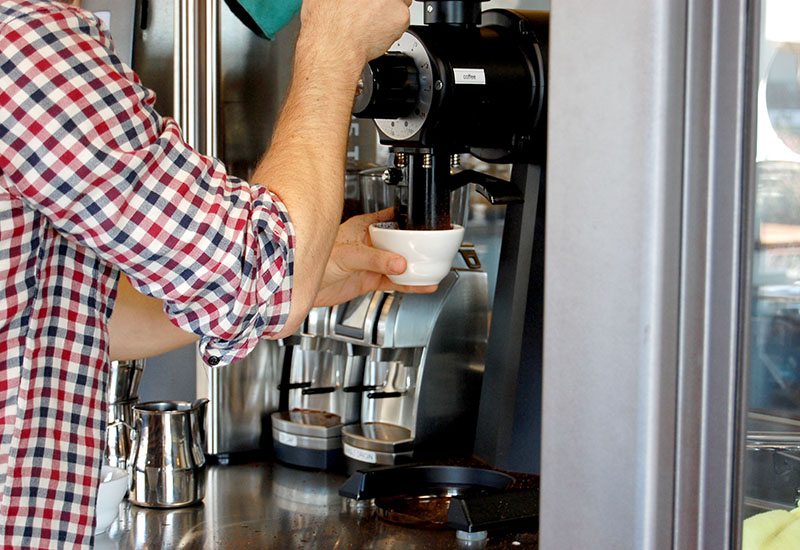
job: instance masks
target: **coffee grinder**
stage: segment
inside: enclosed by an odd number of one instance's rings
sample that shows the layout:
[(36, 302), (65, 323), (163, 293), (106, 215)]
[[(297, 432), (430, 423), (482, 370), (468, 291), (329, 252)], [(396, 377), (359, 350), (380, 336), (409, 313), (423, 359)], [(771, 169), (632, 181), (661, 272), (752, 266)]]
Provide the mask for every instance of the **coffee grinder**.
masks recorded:
[[(405, 178), (387, 176), (387, 181), (405, 179), (408, 186), (405, 203), (399, 207), (399, 224), (405, 229), (450, 229), (450, 192), (470, 182), (493, 204), (507, 204), (502, 245), (474, 448), (474, 455), (501, 469), (538, 473), (541, 414), (541, 366), (544, 241), (544, 175), (546, 124), (545, 94), (548, 20), (546, 13), (514, 10), (481, 10), (482, 0), (424, 1), (425, 26), (412, 26), (384, 55), (370, 62), (364, 69), (353, 111), (356, 117), (374, 119), (381, 143), (393, 147), (395, 170), (404, 172)], [(513, 163), (510, 182), (470, 170), (452, 171), (453, 159), (464, 152), (491, 163)]]

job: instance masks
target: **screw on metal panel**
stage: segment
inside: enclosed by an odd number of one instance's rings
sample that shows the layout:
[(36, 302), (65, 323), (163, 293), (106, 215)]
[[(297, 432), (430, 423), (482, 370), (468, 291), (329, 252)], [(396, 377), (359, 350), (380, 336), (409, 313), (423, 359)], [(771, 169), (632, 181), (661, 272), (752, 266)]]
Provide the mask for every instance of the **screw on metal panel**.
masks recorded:
[(443, 83), (441, 80), (437, 80), (434, 84), (434, 86), (435, 90), (439, 91), (443, 89)]
[(432, 5), (429, 4), (426, 9), (428, 13), (432, 13), (434, 9)]

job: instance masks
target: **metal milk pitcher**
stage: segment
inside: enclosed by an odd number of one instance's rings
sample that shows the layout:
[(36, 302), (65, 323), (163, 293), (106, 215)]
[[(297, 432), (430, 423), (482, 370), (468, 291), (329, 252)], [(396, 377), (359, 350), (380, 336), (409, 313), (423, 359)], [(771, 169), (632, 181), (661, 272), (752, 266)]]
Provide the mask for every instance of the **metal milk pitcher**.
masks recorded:
[(136, 505), (155, 508), (172, 508), (192, 505), (201, 501), (204, 495), (205, 458), (204, 453), (204, 416), (207, 399), (198, 399), (193, 402), (181, 401), (167, 401), (142, 403), (134, 406), (134, 428), (132, 432), (132, 449), (128, 467), (130, 476), (130, 501)]

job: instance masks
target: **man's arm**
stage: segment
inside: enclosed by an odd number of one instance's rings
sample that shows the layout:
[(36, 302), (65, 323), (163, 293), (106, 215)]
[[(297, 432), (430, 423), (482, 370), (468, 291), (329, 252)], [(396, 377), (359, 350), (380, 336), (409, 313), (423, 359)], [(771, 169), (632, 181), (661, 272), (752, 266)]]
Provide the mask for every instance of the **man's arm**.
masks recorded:
[(290, 313), (285, 327), (276, 337), (284, 337), (293, 333), (312, 307), (335, 239), (342, 210), (346, 152), (350, 116), (358, 78), (365, 62), (383, 53), (408, 25), (410, 0), (305, 0), (301, 14), (301, 30), (297, 45), (292, 82), (268, 152), (252, 178), (253, 182), (266, 184), (286, 204), (296, 235), (294, 274)]
[[(294, 273), (290, 314), (284, 328), (276, 337), (285, 337), (294, 333), (312, 306), (342, 301), (376, 288), (428, 293), (434, 288), (405, 288), (390, 284), (384, 275), (405, 271), (405, 260), (400, 256), (377, 250), (366, 245), (369, 216), (350, 224), (334, 261), (328, 262), (339, 228), (343, 198), (346, 152), (350, 115), (358, 77), (365, 63), (384, 52), (388, 46), (408, 25), (410, 0), (354, 0), (344, 3), (333, 0), (305, 0), (301, 14), (302, 26), (296, 49), (293, 79), (268, 152), (255, 171), (252, 182), (265, 184), (286, 204), (295, 232)], [(111, 359), (142, 358), (172, 350), (192, 342), (196, 337), (175, 327), (164, 314), (162, 301), (139, 294), (122, 275), (117, 300), (109, 326)], [(327, 264), (328, 268), (323, 291), (319, 291)]]
[[(228, 176), (220, 162), (199, 154), (186, 145), (175, 122), (161, 117), (154, 109), (154, 94), (142, 86), (135, 74), (113, 54), (111, 42), (97, 19), (76, 9), (42, 9), (36, 24), (28, 22), (6, 38), (10, 57), (0, 71), (0, 87), (9, 97), (26, 98), (25, 109), (13, 101), (0, 104), (0, 116), (5, 112), (0, 163), (10, 191), (46, 218), (55, 230), (126, 274), (135, 290), (161, 300), (172, 322), (201, 336), (202, 355), (210, 363), (225, 364), (244, 356), (263, 334), (275, 338), (291, 314), (287, 335), (302, 321), (313, 299), (336, 231), (342, 193), (349, 111), (359, 67), (371, 56), (379, 55), (406, 26), (409, 0), (306, 0), (293, 87), (273, 148), (257, 178), (272, 187), (286, 202), (264, 188)], [(34, 52), (22, 53), (22, 46), (36, 42), (43, 45)]]
[(109, 321), (109, 352), (111, 360), (129, 360), (145, 358), (168, 352), (195, 342), (198, 338), (195, 334), (184, 331), (172, 324), (164, 312), (163, 301), (143, 295), (133, 288), (125, 275), (121, 274), (113, 313)]
[[(320, 289), (314, 301), (314, 306), (330, 305), (342, 302), (373, 290), (391, 290), (409, 293), (425, 293), (434, 291), (437, 287), (403, 286), (394, 284), (385, 276), (404, 272), (406, 264), (402, 256), (374, 248), (369, 243), (368, 226), (372, 223), (389, 220), (394, 216), (391, 209), (354, 217), (339, 227), (333, 250), (327, 264)], [(114, 310), (109, 323), (111, 360), (126, 360), (150, 357), (182, 347), (196, 340), (198, 336), (175, 327), (164, 312), (164, 305), (160, 300), (142, 295), (133, 288), (125, 275), (121, 275)]]

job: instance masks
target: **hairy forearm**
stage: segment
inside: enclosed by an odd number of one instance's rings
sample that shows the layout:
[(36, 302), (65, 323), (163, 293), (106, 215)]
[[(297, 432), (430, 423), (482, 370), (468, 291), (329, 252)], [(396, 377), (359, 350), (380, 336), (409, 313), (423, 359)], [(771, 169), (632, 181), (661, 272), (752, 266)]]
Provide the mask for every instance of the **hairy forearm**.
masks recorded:
[(305, 43), (301, 32), (297, 49), (292, 82), (268, 152), (253, 176), (253, 182), (267, 185), (286, 204), (296, 235), (294, 282), (290, 315), (281, 337), (293, 332), (311, 307), (322, 277), (325, 265), (335, 239), (342, 208), (347, 140), (351, 108), (358, 76), (362, 65), (361, 60), (338, 57), (314, 44)]
[(125, 276), (121, 274), (114, 311), (109, 322), (109, 351), (111, 360), (128, 360), (146, 358), (177, 349), (197, 340), (197, 336), (178, 328), (170, 322), (163, 310), (163, 303), (157, 299), (145, 296), (134, 290)]

